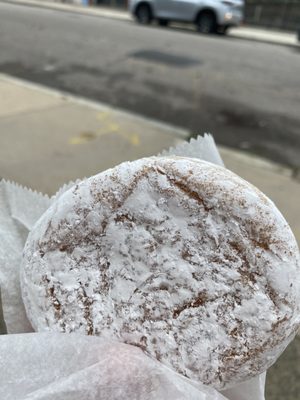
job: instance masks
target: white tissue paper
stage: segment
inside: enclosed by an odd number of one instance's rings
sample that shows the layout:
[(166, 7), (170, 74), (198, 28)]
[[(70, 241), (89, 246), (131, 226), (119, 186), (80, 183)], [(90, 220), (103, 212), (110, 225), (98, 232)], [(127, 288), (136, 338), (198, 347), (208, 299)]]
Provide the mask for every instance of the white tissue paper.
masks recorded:
[(208, 134), (204, 134), (204, 137), (198, 136), (197, 139), (192, 138), (189, 142), (186, 141), (181, 143), (175, 147), (172, 147), (167, 150), (162, 151), (158, 156), (169, 156), (171, 155), (187, 157), (196, 158), (216, 164), (221, 166), (225, 166), (218, 151), (212, 135)]
[(33, 191), (13, 183), (2, 180), (0, 183), (0, 285), (1, 289), (3, 313), (8, 333), (22, 333), (32, 331), (31, 325), (27, 319), (21, 296), (19, 281), (19, 271), (24, 245), (29, 231), (37, 220), (50, 205), (50, 201), (49, 197)]
[(223, 396), (215, 390), (201, 384), (196, 384), (183, 377), (147, 356), (139, 348), (119, 343), (103, 341), (102, 338), (72, 334), (42, 333), (33, 333), (20, 335), (9, 335), (0, 337), (0, 396), (1, 400), (125, 400), (164, 400), (168, 399), (177, 400), (226, 400)]
[[(23, 306), (19, 284), (19, 271), (23, 248), (28, 234), (37, 220), (55, 199), (75, 183), (71, 182), (63, 186), (53, 198), (37, 193), (13, 183), (1, 180), (0, 185), (0, 284), (4, 318), (9, 335), (0, 335), (0, 400), (69, 400), (108, 400), (120, 399), (129, 400), (171, 399), (224, 400), (223, 395), (211, 388), (185, 378), (150, 358), (137, 348), (123, 344), (104, 342), (101, 338), (76, 335), (49, 333), (25, 333), (32, 331)], [(209, 134), (186, 143), (159, 154), (193, 157), (205, 160), (224, 166), (213, 139)], [(264, 400), (265, 373), (255, 378), (223, 392), (228, 400)]]

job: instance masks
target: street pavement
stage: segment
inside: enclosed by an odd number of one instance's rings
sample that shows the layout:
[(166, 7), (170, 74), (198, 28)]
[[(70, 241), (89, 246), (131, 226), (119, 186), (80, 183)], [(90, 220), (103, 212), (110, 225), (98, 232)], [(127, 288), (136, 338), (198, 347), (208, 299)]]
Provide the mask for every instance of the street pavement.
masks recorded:
[[(81, 5), (80, 2), (74, 2), (74, 4), (67, 4), (62, 0), (55, 0), (51, 1), (43, 0), (4, 0), (4, 1), (17, 4), (25, 4), (31, 6), (35, 6), (65, 11), (71, 11), (75, 13), (82, 13), (84, 14), (129, 21), (132, 20), (132, 16), (126, 11), (112, 8), (100, 7), (89, 7)], [(297, 36), (296, 32), (285, 32), (276, 30), (259, 28), (255, 27), (243, 25), (237, 28), (231, 28), (228, 32), (228, 36), (251, 40), (255, 40), (272, 43), (294, 46), (298, 46)]]
[[(91, 175), (113, 166), (121, 162), (155, 154), (188, 138), (189, 132), (180, 129), (97, 103), (91, 102), (70, 95), (6, 76), (0, 74), (0, 169), (2, 178), (13, 181), (51, 195), (65, 182)], [(218, 146), (226, 166), (257, 186), (273, 199), (291, 225), (299, 242), (300, 238), (300, 218), (298, 210), (298, 201), (300, 194), (300, 182), (292, 178), (292, 171), (286, 167), (234, 150)], [(296, 400), (300, 390), (300, 339), (298, 336), (268, 373), (267, 384), (267, 400)]]
[[(4, 73), (117, 107), (183, 128), (193, 134), (207, 130), (213, 133), (219, 143), (231, 148), (244, 149), (272, 160), (299, 169), (300, 133), (299, 46), (266, 43), (262, 36), (261, 41), (211, 35), (200, 35), (190, 30), (177, 27), (165, 29), (156, 26), (146, 27), (132, 22), (126, 13), (117, 13), (118, 18), (112, 18), (117, 12), (89, 7), (78, 7), (52, 3), (53, 7), (40, 7), (0, 2), (0, 72)], [(285, 38), (285, 34), (273, 33), (276, 37)], [(243, 32), (253, 32), (250, 28), (244, 28)]]

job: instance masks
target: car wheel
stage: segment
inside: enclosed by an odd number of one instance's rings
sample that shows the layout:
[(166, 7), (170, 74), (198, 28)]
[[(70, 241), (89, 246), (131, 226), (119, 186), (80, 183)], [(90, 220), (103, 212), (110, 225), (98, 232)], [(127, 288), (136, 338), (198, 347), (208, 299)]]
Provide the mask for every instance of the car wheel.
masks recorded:
[(168, 26), (169, 22), (168, 20), (164, 19), (159, 19), (158, 22), (159, 25), (163, 27), (164, 27)]
[(152, 15), (150, 7), (146, 4), (140, 4), (136, 11), (136, 18), (139, 23), (144, 24), (150, 24), (152, 20)]
[(217, 33), (220, 35), (226, 35), (229, 27), (227, 26), (219, 26), (217, 30)]
[(213, 12), (207, 11), (205, 11), (200, 14), (197, 20), (197, 30), (201, 33), (207, 34), (210, 33), (215, 33), (216, 31), (217, 26), (216, 22), (216, 18)]

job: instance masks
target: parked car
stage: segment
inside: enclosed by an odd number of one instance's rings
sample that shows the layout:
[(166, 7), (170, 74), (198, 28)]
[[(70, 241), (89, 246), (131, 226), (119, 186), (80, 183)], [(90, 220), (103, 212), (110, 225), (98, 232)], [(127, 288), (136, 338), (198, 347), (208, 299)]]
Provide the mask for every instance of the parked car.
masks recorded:
[(244, 0), (129, 0), (129, 10), (139, 23), (144, 24), (150, 24), (153, 20), (157, 20), (160, 25), (165, 26), (172, 21), (194, 23), (200, 33), (214, 33), (216, 32), (225, 33), (229, 27), (240, 25), (243, 19), (244, 4)]

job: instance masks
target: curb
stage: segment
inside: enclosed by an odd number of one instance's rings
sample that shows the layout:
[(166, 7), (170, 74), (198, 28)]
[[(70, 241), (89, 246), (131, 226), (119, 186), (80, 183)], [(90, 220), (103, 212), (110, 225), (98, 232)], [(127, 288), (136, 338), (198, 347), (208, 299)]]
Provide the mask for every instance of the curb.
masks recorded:
[(9, 76), (0, 72), (0, 80), (9, 83), (17, 85), (52, 96), (63, 99), (67, 101), (98, 110), (112, 111), (117, 113), (124, 117), (130, 117), (135, 119), (141, 123), (149, 123), (158, 128), (167, 131), (171, 132), (180, 139), (184, 140), (190, 137), (190, 132), (184, 129), (179, 128), (173, 125), (169, 124), (150, 118), (142, 116), (133, 112), (128, 111), (99, 102), (87, 99), (83, 97), (73, 95), (67, 92), (56, 89), (49, 88), (40, 84), (36, 83), (32, 83), (28, 81), (22, 79)]
[(296, 32), (285, 32), (270, 30), (265, 30), (260, 28), (256, 28), (247, 26), (240, 28), (232, 28), (229, 33), (229, 36), (235, 38), (254, 41), (266, 43), (273, 44), (288, 46), (294, 47), (299, 45)]
[(229, 157), (233, 157), (237, 160), (241, 160), (244, 164), (261, 168), (263, 170), (267, 170), (279, 175), (284, 176), (298, 183), (297, 179), (293, 177), (294, 173), (293, 169), (281, 164), (276, 163), (267, 159), (261, 157), (244, 151), (241, 151), (224, 146), (220, 145), (217, 146), (220, 151), (221, 155), (226, 155)]

